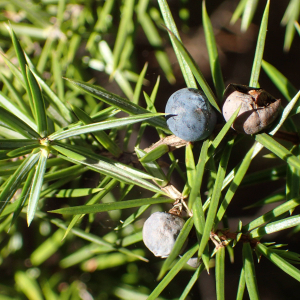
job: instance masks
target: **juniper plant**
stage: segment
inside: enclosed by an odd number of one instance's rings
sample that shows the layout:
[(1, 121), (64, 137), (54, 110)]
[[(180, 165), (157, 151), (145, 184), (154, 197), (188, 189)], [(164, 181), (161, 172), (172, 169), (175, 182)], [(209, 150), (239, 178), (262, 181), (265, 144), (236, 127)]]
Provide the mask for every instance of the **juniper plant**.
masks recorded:
[[(213, 87), (211, 87), (182, 40), (166, 0), (158, 0), (158, 6), (145, 0), (124, 0), (119, 6), (112, 0), (100, 4), (96, 1), (74, 2), (59, 1), (23, 2), (12, 0), (0, 4), (5, 11), (1, 16), (12, 21), (1, 23), (2, 46), (0, 108), (0, 190), (1, 273), (0, 294), (3, 299), (155, 299), (193, 299), (193, 293), (200, 293), (195, 287), (208, 274), (215, 274), (215, 294), (217, 299), (242, 299), (247, 293), (251, 300), (260, 299), (264, 283), (257, 280), (262, 271), (261, 264), (268, 260), (275, 266), (278, 274), (284, 274), (296, 282), (300, 280), (298, 249), (285, 250), (286, 245), (268, 240), (269, 235), (292, 228), (295, 235), (300, 229), (300, 217), (297, 211), (299, 205), (300, 155), (297, 118), (300, 111), (298, 100), (300, 95), (287, 78), (274, 66), (262, 59), (266, 42), (270, 1), (266, 3), (260, 26), (248, 85), (256, 90), (260, 85), (260, 72), (262, 68), (283, 96), (282, 106), (276, 119), (266, 130), (247, 136), (230, 129), (238, 114), (238, 108), (226, 123), (221, 115), (225, 85), (215, 37), (211, 21), (204, 1), (202, 5), (202, 21), (210, 64)], [(140, 104), (143, 89), (147, 83), (147, 62), (139, 74), (135, 72), (137, 68), (135, 42), (141, 28), (154, 50), (154, 55), (168, 82), (174, 83), (175, 79), (167, 53), (163, 49), (163, 37), (168, 35), (187, 87), (201, 89), (218, 115), (216, 130), (206, 140), (190, 143), (172, 135), (167, 126), (164, 115), (156, 107), (160, 82), (159, 76), (149, 93), (143, 92), (145, 106)], [(154, 257), (142, 243), (142, 226), (149, 213), (160, 210), (181, 215), (185, 221), (172, 250), (164, 260)], [(256, 197), (248, 208), (264, 207), (244, 221), (238, 213), (235, 218), (240, 219), (237, 228), (231, 228), (228, 213), (243, 186), (249, 186), (254, 190), (259, 182), (280, 180), (281, 189), (264, 197)], [(227, 253), (232, 263), (237, 256), (240, 277), (234, 288), (236, 296), (228, 295), (226, 276), (228, 270)], [(233, 17), (235, 21), (244, 10), (242, 28), (246, 29), (250, 23), (257, 1), (241, 1)], [(257, 168), (250, 174), (249, 169), (264, 148), (266, 155), (258, 160), (271, 160), (271, 167), (266, 169)], [(101, 86), (100, 73), (116, 83), (119, 94)], [(148, 131), (157, 139), (152, 145), (144, 146)], [(286, 49), (290, 47), (292, 32), (288, 21)], [(197, 262), (192, 269), (186, 264), (193, 257)], [(182, 8), (181, 17), (183, 22), (187, 11)], [(284, 21), (293, 12), (288, 7)], [(290, 0), (290, 7), (297, 7), (296, 1)], [(251, 12), (245, 8), (252, 4)]]

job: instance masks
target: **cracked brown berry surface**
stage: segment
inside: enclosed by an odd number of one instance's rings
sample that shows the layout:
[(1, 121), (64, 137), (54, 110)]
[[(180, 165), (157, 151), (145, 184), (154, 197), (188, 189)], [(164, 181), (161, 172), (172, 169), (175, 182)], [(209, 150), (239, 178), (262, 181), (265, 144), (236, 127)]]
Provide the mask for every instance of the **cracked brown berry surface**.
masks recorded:
[(232, 126), (233, 129), (240, 133), (249, 134), (255, 134), (267, 128), (277, 117), (279, 112), (281, 101), (280, 99), (276, 99), (268, 93), (262, 89), (253, 88), (241, 85), (232, 84), (227, 87), (226, 91), (230, 88), (230, 92), (225, 92), (225, 99), (222, 110), (225, 121), (228, 121), (240, 105), (241, 107), (239, 113)]

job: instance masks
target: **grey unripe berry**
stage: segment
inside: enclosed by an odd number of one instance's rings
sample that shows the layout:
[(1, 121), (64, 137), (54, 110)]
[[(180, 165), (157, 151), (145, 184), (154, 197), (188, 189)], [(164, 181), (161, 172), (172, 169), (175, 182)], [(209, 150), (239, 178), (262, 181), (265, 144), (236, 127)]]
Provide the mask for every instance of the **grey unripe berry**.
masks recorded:
[(156, 212), (151, 215), (145, 222), (143, 228), (143, 240), (146, 246), (155, 256), (165, 258), (169, 255), (174, 246), (176, 240), (185, 222), (181, 217), (164, 212)]

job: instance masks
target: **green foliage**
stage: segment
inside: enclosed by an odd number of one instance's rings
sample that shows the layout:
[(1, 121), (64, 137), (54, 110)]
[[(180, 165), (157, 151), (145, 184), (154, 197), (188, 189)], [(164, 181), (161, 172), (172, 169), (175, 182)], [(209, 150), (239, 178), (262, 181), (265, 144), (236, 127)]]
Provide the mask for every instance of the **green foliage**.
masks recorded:
[[(284, 50), (289, 51), (291, 47), (297, 27), (297, 21), (299, 17), (300, 13), (300, 5), (299, 1), (295, 0), (290, 0), (285, 12), (281, 21), (281, 25), (286, 26), (286, 29), (284, 43)], [(246, 31), (249, 27), (252, 21), (259, 1), (258, 0), (252, 1), (254, 0), (240, 0), (240, 1), (231, 19), (231, 22), (234, 23), (238, 20), (240, 16), (242, 16), (241, 27), (241, 31)]]
[[(279, 116), (265, 132), (246, 137), (233, 131), (231, 127), (239, 112), (239, 107), (226, 124), (220, 115), (217, 128), (209, 139), (193, 144), (171, 137), (163, 113), (158, 111), (164, 99), (160, 98), (161, 76), (166, 77), (165, 83), (175, 83), (169, 54), (164, 48), (168, 35), (187, 87), (202, 88), (214, 108), (220, 113), (225, 84), (218, 44), (207, 8), (209, 3), (202, 2), (202, 22), (214, 90), (179, 35), (187, 25), (184, 12), (187, 1), (181, 1), (182, 28), (175, 22), (174, 9), (164, 0), (154, 3), (146, 0), (100, 1), (25, 1), (1, 1), (0, 46), (2, 51), (0, 65), (0, 218), (1, 268), (0, 299), (189, 299), (203, 270), (215, 274), (216, 300), (226, 299), (227, 250), (231, 261), (237, 256), (241, 256), (239, 281), (236, 298), (241, 300), (246, 292), (250, 299), (260, 299), (260, 287), (263, 283), (257, 280), (261, 267), (254, 258), (254, 252), (261, 261), (269, 260), (280, 271), (300, 282), (300, 270), (293, 265), (300, 262), (299, 253), (278, 249), (285, 245), (265, 242), (267, 235), (294, 227), (295, 234), (300, 227), (300, 215), (294, 212), (300, 206), (300, 159), (298, 114), (300, 110), (299, 99), (300, 94), (290, 81), (274, 66), (263, 60), (269, 16), (270, 0), (266, 3), (257, 39), (249, 83), (253, 87), (260, 87), (261, 67), (284, 98)], [(163, 263), (152, 256), (142, 243), (142, 227), (147, 215), (154, 211), (172, 208), (185, 216), (186, 222), (168, 258)], [(264, 207), (264, 210), (248, 216), (249, 223), (244, 224), (240, 221), (236, 230), (228, 225), (232, 204), (243, 187), (255, 188), (263, 182), (276, 182), (280, 179), (284, 183), (280, 190), (257, 199), (244, 208)], [(142, 61), (143, 69), (137, 72), (141, 57), (136, 42), (142, 36), (152, 48), (157, 65), (162, 71), (150, 89), (148, 77), (150, 64)], [(300, 8), (299, 1), (291, 0), (282, 21), (286, 27), (285, 50), (289, 50), (296, 30), (300, 32), (298, 20)], [(244, 32), (250, 26), (259, 1), (241, 0), (231, 18), (234, 23), (242, 16), (241, 27)], [(254, 160), (268, 160), (272, 167), (249, 173)], [(145, 149), (149, 131), (157, 142)], [(202, 263), (195, 269), (187, 265), (192, 257)], [(286, 141), (282, 142), (278, 137), (283, 128)], [(185, 158), (181, 158), (179, 147), (185, 147)], [(176, 284), (177, 276), (184, 280), (186, 285)], [(268, 154), (263, 157), (257, 157), (262, 149)], [(275, 206), (270, 209), (265, 206), (271, 203)], [(241, 218), (236, 211), (235, 219)]]

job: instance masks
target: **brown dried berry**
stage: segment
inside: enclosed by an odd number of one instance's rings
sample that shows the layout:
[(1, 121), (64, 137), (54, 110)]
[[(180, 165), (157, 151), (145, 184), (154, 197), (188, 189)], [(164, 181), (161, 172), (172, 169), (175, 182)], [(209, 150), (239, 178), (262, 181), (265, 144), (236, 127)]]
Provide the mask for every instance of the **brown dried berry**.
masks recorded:
[(232, 126), (233, 129), (240, 133), (249, 134), (254, 134), (264, 129), (276, 119), (279, 111), (281, 101), (280, 99), (276, 99), (264, 90), (259, 88), (254, 88), (242, 85), (234, 84), (229, 84), (226, 89), (224, 95), (225, 100), (222, 109), (225, 120), (228, 121), (233, 114), (241, 104), (241, 108), (237, 117)]

